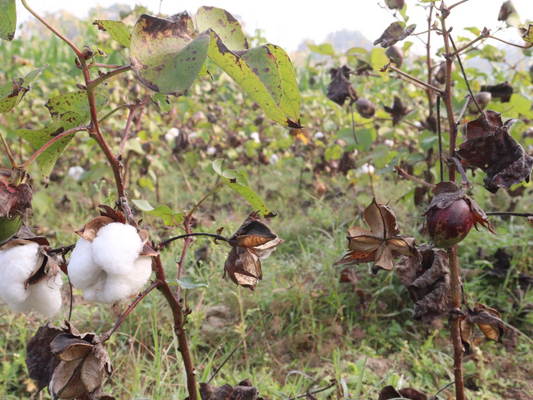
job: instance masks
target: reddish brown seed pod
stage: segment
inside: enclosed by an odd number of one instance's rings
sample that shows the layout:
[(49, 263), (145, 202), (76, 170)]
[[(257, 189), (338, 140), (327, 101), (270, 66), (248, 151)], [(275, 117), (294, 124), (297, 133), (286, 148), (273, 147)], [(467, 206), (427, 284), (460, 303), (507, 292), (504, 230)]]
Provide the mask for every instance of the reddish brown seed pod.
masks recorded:
[(454, 245), (465, 239), (473, 225), (474, 219), (469, 205), (465, 200), (461, 199), (454, 202), (446, 208), (434, 208), (429, 210), (426, 215), (426, 225), (427, 231), (435, 246), (442, 248), (446, 248)]

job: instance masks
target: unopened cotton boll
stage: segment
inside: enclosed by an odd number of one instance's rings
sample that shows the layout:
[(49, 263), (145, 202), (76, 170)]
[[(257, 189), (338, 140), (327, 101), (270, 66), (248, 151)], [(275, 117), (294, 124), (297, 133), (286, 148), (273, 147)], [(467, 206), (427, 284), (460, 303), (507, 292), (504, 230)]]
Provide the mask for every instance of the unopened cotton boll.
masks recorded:
[(180, 135), (180, 133), (179, 129), (175, 128), (172, 128), (168, 130), (164, 136), (166, 141), (169, 142), (176, 138)]
[(70, 280), (76, 288), (83, 290), (84, 298), (89, 301), (95, 301), (103, 303), (112, 303), (126, 299), (139, 293), (151, 274), (151, 257), (139, 256), (143, 246), (142, 240), (134, 227), (120, 223), (111, 223), (99, 229), (95, 238), (92, 243), (80, 237), (72, 256), (68, 267)]
[(61, 308), (61, 290), (62, 282), (60, 274), (51, 279), (46, 278), (34, 285), (30, 285), (25, 289), (25, 283), (36, 268), (39, 260), (39, 245), (36, 243), (30, 243), (23, 245), (14, 247), (8, 250), (0, 251), (0, 296), (8, 305), (14, 311), (25, 312), (33, 309), (42, 314), (49, 315), (56, 313)]

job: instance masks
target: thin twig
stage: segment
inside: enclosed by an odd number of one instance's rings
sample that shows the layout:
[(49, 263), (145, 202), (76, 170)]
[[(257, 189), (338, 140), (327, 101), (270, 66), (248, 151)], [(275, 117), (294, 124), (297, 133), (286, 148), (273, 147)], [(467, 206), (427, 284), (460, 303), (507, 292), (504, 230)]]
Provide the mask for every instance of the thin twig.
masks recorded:
[[(476, 99), (472, 91), (462, 63), (459, 54), (456, 54), (456, 57), (460, 67), (466, 84), (472, 100), (473, 100), (480, 113), (482, 113), (483, 112)], [(449, 38), (452, 45), (455, 51), (454, 55), (457, 51), (457, 50), (453, 39), (451, 35), (449, 35)]]
[(471, 185), (466, 175), (466, 173), (463, 166), (459, 160), (455, 157), (449, 157), (447, 161), (453, 161), (462, 178), (462, 182), (461, 182), (464, 188), (470, 187)]
[(449, 7), (448, 6), (448, 11), (449, 11), (456, 7), (457, 6), (466, 2), (470, 0), (462, 0), (454, 4)]
[(200, 200), (187, 215), (189, 218), (192, 217), (193, 213), (197, 210), (200, 205), (219, 188), (223, 185), (223, 182), (219, 182), (215, 187), (214, 189), (213, 189)]
[(336, 386), (336, 382), (335, 382), (324, 388), (315, 390), (316, 391), (308, 392), (305, 394), (300, 395), (296, 397), (291, 398), (288, 400), (294, 400), (302, 398), (307, 397), (308, 394), (312, 394), (311, 395), (323, 392), (335, 386)]
[(9, 158), (13, 168), (18, 168), (18, 166), (14, 159), (6, 141), (1, 131), (0, 132), (0, 137), (6, 150), (7, 154)]
[(118, 159), (121, 159), (127, 140), (128, 140), (130, 127), (136, 107), (136, 105), (130, 105), (129, 108), (129, 113), (121, 145), (118, 153), (117, 156)]
[(116, 69), (124, 67), (123, 65), (114, 65), (99, 63), (93, 63), (89, 65), (89, 68), (97, 67), (98, 68), (103, 68)]
[[(435, 395), (430, 398), (430, 400), (436, 400), (438, 395), (449, 387), (455, 384), (455, 381), (452, 382), (446, 385), (438, 391)], [(465, 375), (464, 378), (474, 375), (475, 374), (467, 374), (469, 375)]]
[(444, 181), (444, 173), (442, 157), (442, 141), (441, 124), (440, 111), (441, 99), (440, 95), (437, 95), (437, 128), (438, 134), (439, 152), (440, 174), (440, 178), (441, 182)]
[(58, 141), (71, 134), (88, 129), (87, 126), (79, 126), (65, 131), (60, 134), (56, 136), (46, 143), (35, 152), (22, 166), (25, 169), (30, 165), (47, 149), (52, 145)]
[(28, 5), (26, 0), (21, 0), (23, 5), (27, 10), (53, 33), (60, 39), (70, 46), (75, 53), (78, 58), (83, 58), (82, 52), (70, 41), (64, 36), (60, 33), (46, 21), (41, 17), (32, 9)]
[(457, 126), (459, 126), (468, 106), (470, 102), (471, 97), (469, 93), (468, 95), (464, 96), (466, 97), (466, 100), (457, 118), (456, 125)]
[(426, 182), (420, 179), (410, 175), (402, 169), (397, 166), (394, 166), (394, 172), (399, 173), (397, 174), (407, 179), (415, 182), (432, 189), (436, 187), (436, 185)]
[(150, 286), (137, 296), (137, 297), (133, 302), (120, 317), (111, 329), (103, 335), (101, 337), (101, 341), (104, 342), (108, 340), (113, 334), (122, 324), (125, 320), (128, 315), (129, 315), (142, 299), (144, 299), (153, 289), (157, 288), (160, 284), (159, 280), (154, 280)]
[(255, 329), (264, 318), (268, 315), (272, 315), (272, 313), (270, 312), (265, 312), (261, 317), (252, 327), (241, 340), (236, 346), (233, 350), (228, 356), (216, 370), (206, 383), (207, 384), (209, 384), (227, 362), (235, 353), (239, 348), (246, 340), (248, 337)]
[(510, 212), (486, 212), (486, 215), (491, 216), (516, 216), (529, 218), (533, 217), (533, 213), (528, 213)]
[(123, 104), (112, 110), (107, 114), (101, 118), (100, 119), (99, 121), (100, 123), (112, 116), (113, 114), (122, 109), (131, 107), (130, 106), (130, 104)]
[(214, 238), (214, 239), (223, 241), (227, 242), (229, 240), (225, 237), (217, 234), (214, 234), (198, 232), (199, 233), (188, 233), (167, 239), (160, 243), (156, 246), (159, 250), (163, 248), (170, 243), (176, 240), (196, 236), (205, 236)]
[(131, 70), (131, 65), (126, 65), (128, 66), (122, 66), (109, 72), (104, 74), (93, 80), (90, 80), (86, 85), (88, 91), (90, 90), (94, 90), (97, 86), (106, 80), (109, 79), (114, 76), (128, 71)]
[(521, 46), (504, 40), (493, 36), (491, 35), (488, 36), (488, 37), (499, 41), (512, 46), (524, 49), (528, 49), (532, 47), (533, 47), (533, 43), (531, 43), (525, 46)]
[(440, 93), (444, 92), (440, 89), (434, 86), (419, 79), (408, 74), (397, 68), (391, 64), (389, 64), (384, 68), (386, 69), (388, 68), (407, 78), (412, 81), (415, 82), (424, 87), (432, 90), (436, 92), (436, 93)]
[(454, 47), (454, 52), (450, 54), (450, 57), (458, 56), (461, 52), (470, 47), (479, 41), (484, 39), (488, 37), (490, 33), (490, 30), (484, 30), (477, 38), (466, 44), (458, 49), (455, 48), (455, 44), (453, 47)]
[(355, 144), (359, 144), (359, 143), (356, 132), (355, 121), (354, 116), (353, 101), (350, 105), (351, 109), (350, 111), (351, 116), (352, 128), (355, 142), (357, 143)]

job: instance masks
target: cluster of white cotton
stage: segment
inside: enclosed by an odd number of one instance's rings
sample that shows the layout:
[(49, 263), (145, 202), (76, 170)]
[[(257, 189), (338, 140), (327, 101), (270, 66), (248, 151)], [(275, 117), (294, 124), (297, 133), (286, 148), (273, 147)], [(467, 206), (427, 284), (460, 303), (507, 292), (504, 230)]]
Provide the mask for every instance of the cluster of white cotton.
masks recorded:
[(143, 246), (142, 241), (134, 227), (120, 223), (111, 223), (98, 230), (96, 238), (91, 242), (83, 238), (79, 239), (71, 256), (68, 268), (69, 278), (74, 287), (83, 290), (85, 300), (94, 301), (104, 303), (112, 303), (129, 298), (139, 293), (151, 274), (151, 257), (139, 256)]
[(166, 141), (169, 142), (170, 142), (174, 139), (176, 139), (180, 134), (180, 132), (178, 128), (173, 128), (175, 127), (171, 128), (166, 132), (164, 136)]
[(4, 251), (0, 250), (0, 296), (8, 305), (13, 311), (24, 312), (34, 310), (44, 315), (51, 315), (56, 313), (61, 307), (61, 291), (62, 281), (60, 273), (53, 278), (45, 278), (36, 284), (25, 287), (25, 283), (36, 268), (39, 261), (39, 245), (33, 242), (23, 245), (16, 246)]

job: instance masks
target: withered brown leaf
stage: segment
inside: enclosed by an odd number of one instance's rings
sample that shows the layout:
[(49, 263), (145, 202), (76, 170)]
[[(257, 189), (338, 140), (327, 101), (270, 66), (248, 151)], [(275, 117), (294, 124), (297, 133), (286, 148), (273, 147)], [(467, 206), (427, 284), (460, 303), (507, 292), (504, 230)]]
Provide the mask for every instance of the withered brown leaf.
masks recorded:
[(461, 332), (461, 336), (463, 344), (468, 351), (472, 345), (472, 339), (474, 327), (476, 324), (478, 326), (487, 339), (502, 343), (501, 339), (505, 333), (506, 329), (501, 317), (500, 313), (496, 310), (480, 303), (476, 303), (473, 309), (467, 305), (465, 316), (462, 317), (460, 322)]
[(392, 386), (385, 386), (381, 391), (378, 400), (383, 400), (398, 399), (402, 398), (414, 400), (426, 400), (429, 398), (425, 394), (415, 389), (411, 388), (405, 388), (397, 390)]
[(218, 387), (212, 385), (207, 383), (200, 383), (200, 392), (201, 400), (257, 400), (259, 393), (257, 389), (253, 385), (251, 379), (247, 379), (242, 381), (233, 387), (228, 384)]
[(481, 86), (481, 91), (487, 92), (491, 93), (492, 99), (499, 98), (502, 103), (509, 102), (512, 95), (514, 91), (513, 87), (507, 82), (503, 82), (496, 85)]
[(396, 218), (393, 212), (387, 205), (378, 204), (374, 198), (372, 202), (364, 211), (363, 216), (371, 231), (358, 227), (353, 227), (348, 230), (348, 247), (350, 251), (339, 261), (333, 265), (352, 265), (361, 263), (374, 261), (373, 270), (376, 273), (379, 269), (392, 270), (394, 266), (393, 260), (394, 256), (405, 255), (411, 256), (417, 254), (414, 238), (401, 236), (399, 226), (397, 225)]
[(487, 175), (484, 179), (484, 187), (492, 193), (496, 193), (501, 188), (508, 189), (513, 185), (524, 181), (529, 182), (533, 163), (533, 157), (529, 156), (518, 142), (510, 135), (509, 130), (514, 120), (508, 120), (503, 124), (501, 114), (491, 110), (487, 110), (477, 119), (467, 124), (467, 140), (461, 144), (457, 153), (463, 160), (468, 165), (482, 169)]
[(52, 326), (48, 323), (39, 327), (36, 333), (28, 342), (26, 348), (26, 355), (25, 362), (31, 379), (35, 380), (39, 391), (48, 386), (52, 376), (53, 372), (58, 365), (60, 361), (51, 354), (50, 349), (51, 342), (60, 334), (64, 332), (61, 328)]
[(400, 122), (402, 118), (410, 112), (407, 107), (408, 106), (405, 106), (400, 98), (394, 95), (394, 99), (392, 107), (384, 106), (384, 108), (387, 113), (391, 114), (393, 121), (393, 126), (395, 126)]
[(339, 68), (332, 68), (329, 72), (332, 79), (327, 89), (327, 97), (334, 102), (342, 106), (348, 97), (349, 97), (352, 103), (358, 100), (357, 92), (350, 81), (350, 73), (352, 69), (345, 65)]
[(418, 248), (419, 255), (416, 257), (402, 257), (395, 267), (401, 282), (407, 289), (410, 297), (414, 304), (413, 318), (424, 322), (429, 323), (448, 314), (450, 308), (451, 300), (449, 268), (449, 260), (445, 251), (426, 245)]
[(374, 43), (375, 46), (379, 44), (384, 48), (392, 46), (398, 42), (403, 40), (409, 36), (416, 28), (416, 25), (414, 24), (408, 26), (404, 29), (405, 24), (398, 22), (394, 22), (390, 24), (390, 25)]

